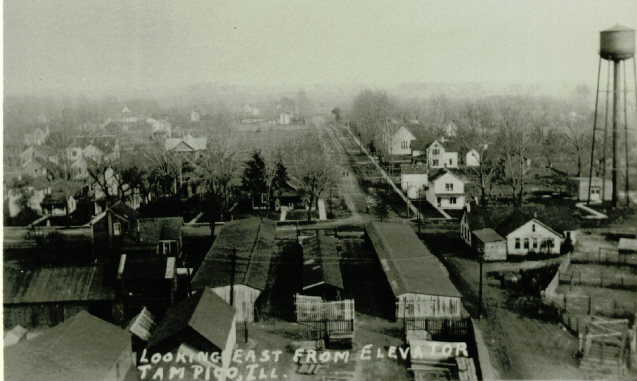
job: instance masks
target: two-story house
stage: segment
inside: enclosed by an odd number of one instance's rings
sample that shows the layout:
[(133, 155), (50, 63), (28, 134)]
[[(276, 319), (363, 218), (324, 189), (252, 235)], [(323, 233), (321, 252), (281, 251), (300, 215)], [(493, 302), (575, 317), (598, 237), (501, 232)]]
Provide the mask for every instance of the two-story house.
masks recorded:
[(207, 138), (197, 138), (187, 133), (183, 138), (170, 138), (166, 139), (165, 144), (165, 150), (171, 152), (184, 154), (197, 158), (202, 152), (206, 150), (207, 146), (208, 140)]
[(443, 209), (462, 209), (465, 204), (465, 185), (467, 181), (447, 170), (439, 170), (438, 172), (430, 176), (426, 199), (433, 205)]
[(430, 167), (435, 169), (438, 168), (458, 168), (458, 159), (459, 145), (453, 141), (443, 140), (436, 140), (429, 145), (426, 150), (427, 156), (427, 162)]

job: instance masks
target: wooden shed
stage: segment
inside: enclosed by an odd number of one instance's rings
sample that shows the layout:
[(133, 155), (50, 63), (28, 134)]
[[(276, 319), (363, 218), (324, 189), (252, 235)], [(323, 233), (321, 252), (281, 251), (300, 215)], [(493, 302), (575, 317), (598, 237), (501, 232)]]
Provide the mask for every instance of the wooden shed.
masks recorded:
[(506, 238), (502, 237), (494, 230), (490, 228), (482, 229), (471, 232), (473, 236), (472, 243), (472, 247), (478, 254), (483, 255), (483, 260), (488, 261), (505, 261), (507, 258), (507, 243)]
[(120, 321), (119, 310), (114, 303), (116, 294), (113, 286), (114, 276), (110, 279), (105, 266), (76, 266), (30, 269), (5, 264), (3, 273), (4, 277), (3, 282), (4, 328), (11, 328), (18, 324), (24, 327), (39, 327), (56, 325), (84, 310), (89, 312), (107, 321)]
[(402, 223), (385, 223), (373, 222), (366, 225), (366, 238), (373, 246), (395, 297), (396, 307), (396, 318), (421, 318), (438, 317), (445, 318), (462, 316), (462, 296), (450, 280), (448, 272), (444, 266), (427, 248), (409, 225)]
[(192, 280), (192, 290), (202, 290), (208, 287), (237, 309), (237, 321), (255, 322), (255, 311), (257, 300), (266, 287), (272, 253), (275, 248), (274, 240), (276, 228), (275, 222), (268, 219), (251, 218), (229, 222), (225, 224)]
[(303, 248), (303, 286), (302, 295), (318, 296), (327, 301), (340, 299), (344, 287), (336, 247), (336, 238), (325, 234), (326, 233), (317, 230), (316, 234), (305, 239), (302, 244)]
[[(148, 343), (149, 353), (159, 353), (178, 352), (185, 353), (188, 357), (192, 354), (194, 359), (199, 359), (198, 352), (205, 352), (211, 353), (218, 352), (221, 358), (221, 365), (226, 369), (229, 365), (236, 341), (236, 310), (210, 289), (207, 288), (191, 296), (169, 309), (164, 318), (153, 332)], [(214, 367), (219, 367), (207, 360), (203, 365)]]
[(137, 378), (137, 372), (133, 362), (130, 333), (123, 329), (102, 320), (84, 311), (74, 316), (30, 340), (24, 340), (13, 346), (4, 349), (4, 376), (7, 380), (20, 381), (40, 380), (61, 381), (75, 380), (118, 381)]

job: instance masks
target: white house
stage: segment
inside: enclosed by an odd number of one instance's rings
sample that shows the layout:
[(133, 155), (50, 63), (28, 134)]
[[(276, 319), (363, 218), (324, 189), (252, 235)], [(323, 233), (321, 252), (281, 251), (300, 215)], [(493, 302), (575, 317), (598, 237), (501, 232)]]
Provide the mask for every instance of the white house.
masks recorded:
[(576, 194), (579, 201), (587, 201), (589, 196), (588, 191), (590, 183), (590, 196), (591, 202), (601, 202), (602, 198), (602, 189), (604, 192), (604, 200), (609, 202), (612, 198), (612, 182), (609, 178), (604, 181), (598, 177), (593, 177), (592, 180), (588, 177), (574, 177), (569, 179), (568, 188), (572, 194)]
[(427, 191), (427, 199), (431, 204), (443, 209), (462, 209), (465, 204), (465, 181), (451, 172), (443, 170), (435, 174), (429, 178), (429, 187)]
[(413, 133), (413, 132), (403, 125), (398, 128), (394, 133), (392, 137), (392, 150), (391, 155), (412, 155), (411, 142), (416, 140), (416, 138)]
[(428, 170), (426, 165), (421, 164), (411, 165), (406, 164), (401, 166), (401, 188), (403, 192), (405, 192), (410, 199), (417, 199), (419, 195), (423, 196), (427, 195), (425, 190), (428, 184)]
[(50, 134), (50, 130), (48, 124), (44, 131), (38, 127), (33, 133), (28, 133), (24, 135), (24, 141), (25, 145), (29, 146), (36, 145), (43, 145)]
[(553, 254), (559, 255), (563, 236), (559, 233), (540, 221), (536, 218), (528, 219), (528, 216), (518, 211), (514, 211), (504, 222), (501, 227), (497, 230), (500, 235), (506, 238), (507, 244), (507, 256), (526, 255), (530, 252)]
[(457, 136), (458, 127), (452, 122), (451, 122), (444, 127), (443, 132), (446, 138), (453, 138)]
[(465, 160), (465, 165), (468, 166), (472, 167), (476, 167), (480, 166), (480, 153), (475, 149), (471, 149), (470, 151), (466, 153)]
[(441, 143), (440, 141), (436, 140), (427, 148), (427, 157), (428, 165), (432, 168), (458, 168), (458, 150), (455, 146), (448, 142)]

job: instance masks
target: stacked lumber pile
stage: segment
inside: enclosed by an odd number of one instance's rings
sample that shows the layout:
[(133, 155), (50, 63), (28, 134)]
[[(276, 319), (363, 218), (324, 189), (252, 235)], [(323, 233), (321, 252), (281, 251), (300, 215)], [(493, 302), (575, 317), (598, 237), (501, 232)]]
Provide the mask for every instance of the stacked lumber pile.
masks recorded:
[(458, 368), (458, 375), (459, 381), (478, 381), (477, 373), (476, 368), (474, 362), (472, 358), (456, 357), (456, 361)]

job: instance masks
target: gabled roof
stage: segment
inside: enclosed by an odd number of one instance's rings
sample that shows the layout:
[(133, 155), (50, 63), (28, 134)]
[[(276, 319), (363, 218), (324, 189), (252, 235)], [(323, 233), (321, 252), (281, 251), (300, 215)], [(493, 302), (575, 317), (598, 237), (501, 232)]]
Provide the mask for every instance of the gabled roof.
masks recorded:
[(513, 207), (509, 205), (488, 206), (488, 207), (476, 205), (472, 200), (470, 207), (470, 213), (465, 210), (464, 215), (467, 219), (468, 225), (472, 232), (477, 230), (481, 230), (486, 228), (490, 228), (494, 229), (500, 225), (509, 215), (513, 211)]
[(194, 151), (204, 151), (207, 147), (207, 138), (196, 138), (189, 134), (188, 134), (182, 138), (170, 138), (166, 139), (165, 144), (165, 150), (175, 150), (179, 148), (182, 144)]
[(447, 140), (441, 143), (441, 144), (444, 148), (446, 152), (460, 152), (462, 147), (460, 143), (454, 140)]
[(522, 211), (523, 210), (516, 209), (495, 229), (501, 235), (505, 237), (529, 222), (533, 220), (547, 229), (558, 235), (562, 236), (562, 234), (556, 231), (550, 227), (540, 221), (536, 218)]
[(405, 164), (401, 165), (401, 174), (426, 174), (428, 173), (428, 169), (426, 165), (418, 164)]
[[(82, 380), (104, 380), (124, 353), (128, 352), (128, 356), (132, 356), (130, 335), (127, 331), (98, 318), (85, 311), (83, 311), (30, 340), (26, 340), (5, 349), (4, 360), (4, 374), (7, 380), (23, 381), (32, 380), (51, 380), (55, 381)], [(126, 373), (128, 369), (121, 369), (121, 373)]]
[(41, 204), (46, 205), (66, 205), (66, 197), (64, 193), (62, 192), (53, 192), (50, 194), (46, 195), (41, 203)]
[(233, 221), (225, 224), (192, 280), (192, 288), (196, 290), (207, 287), (216, 288), (230, 285), (232, 268), (232, 249), (236, 249), (235, 276), (235, 284), (242, 284), (263, 291), (267, 282), (272, 252), (275, 248), (274, 238), (276, 229), (274, 221), (254, 217), (246, 219)]
[(421, 124), (410, 124), (405, 126), (415, 138), (410, 144), (410, 147), (413, 149), (423, 151), (432, 143), (436, 140), (435, 134), (427, 128)]
[(507, 240), (505, 238), (501, 236), (494, 230), (490, 228), (486, 228), (486, 229), (477, 230), (472, 232), (478, 239), (484, 243), (487, 243), (501, 241)]
[(429, 182), (435, 182), (442, 177), (447, 174), (449, 174), (453, 176), (463, 183), (468, 183), (468, 181), (451, 171), (446, 169), (440, 169), (436, 172), (432, 173), (430, 177), (429, 178)]
[(336, 238), (317, 231), (316, 235), (307, 238), (303, 243), (303, 290), (308, 289), (323, 284), (332, 286), (340, 289), (344, 289), (338, 257), (336, 249)]
[(443, 265), (427, 248), (409, 225), (402, 223), (385, 223), (373, 222), (366, 225), (366, 232), (379, 258), (395, 297), (407, 293), (411, 293), (455, 297), (462, 297), (449, 278), (449, 274)]
[(113, 300), (116, 296), (105, 267), (101, 266), (76, 266), (28, 269), (5, 264), (3, 274), (3, 304), (37, 303), (103, 300)]
[[(164, 318), (151, 336), (149, 342), (149, 349), (166, 341), (178, 337), (185, 329), (190, 328), (198, 333), (221, 350), (225, 349), (228, 336), (231, 332), (236, 310), (210, 289), (206, 288), (189, 297), (168, 310)], [(177, 346), (182, 343), (175, 343)]]

